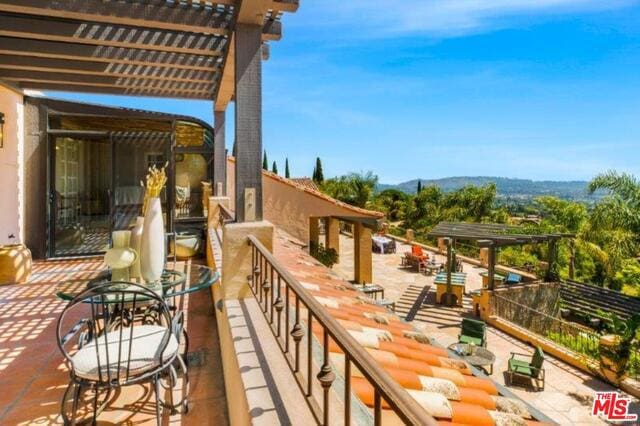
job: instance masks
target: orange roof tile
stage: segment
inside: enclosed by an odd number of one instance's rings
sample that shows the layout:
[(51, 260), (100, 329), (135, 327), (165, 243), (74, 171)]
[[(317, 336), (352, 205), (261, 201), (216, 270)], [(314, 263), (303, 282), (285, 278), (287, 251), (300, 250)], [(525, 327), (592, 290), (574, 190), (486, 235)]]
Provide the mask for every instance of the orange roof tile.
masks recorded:
[[(528, 424), (532, 418), (526, 405), (520, 400), (500, 396), (495, 384), (490, 378), (473, 376), (468, 364), (449, 355), (446, 349), (433, 344), (431, 340), (395, 315), (358, 291), (356, 287), (337, 276), (295, 245), (290, 243), (290, 238), (278, 229), (274, 243), (274, 254), (278, 259), (349, 333), (371, 354), (373, 358), (435, 418), (445, 424), (477, 425)], [(366, 406), (373, 407), (373, 389), (356, 369), (352, 369), (352, 390)], [(344, 375), (344, 356), (336, 343), (330, 340), (329, 350), (334, 365)], [(318, 324), (314, 324), (313, 333), (320, 339), (323, 331)], [(383, 402), (383, 409), (390, 408)]]
[[(263, 177), (274, 179), (296, 188), (317, 197), (334, 204), (345, 209), (350, 210), (357, 214), (381, 219), (385, 216), (384, 213), (360, 208), (338, 200), (333, 198), (326, 194), (325, 194), (318, 189), (304, 183), (301, 183), (293, 179), (288, 179), (266, 170), (262, 170)], [(228, 156), (229, 161), (235, 162), (235, 158), (232, 156)]]

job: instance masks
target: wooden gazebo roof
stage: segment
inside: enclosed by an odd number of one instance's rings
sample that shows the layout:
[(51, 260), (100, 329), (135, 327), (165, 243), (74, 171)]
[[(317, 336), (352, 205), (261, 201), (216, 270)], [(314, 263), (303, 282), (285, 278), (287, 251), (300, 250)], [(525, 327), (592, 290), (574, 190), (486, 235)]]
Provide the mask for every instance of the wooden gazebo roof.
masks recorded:
[(454, 222), (440, 222), (432, 231), (428, 233), (429, 237), (439, 238), (444, 237), (460, 240), (473, 241), (477, 241), (480, 246), (488, 246), (490, 245), (495, 247), (520, 245), (524, 244), (541, 243), (566, 237), (573, 237), (573, 234), (555, 233), (531, 234), (525, 233), (522, 227), (503, 224), (470, 223)]
[(280, 18), (283, 12), (294, 12), (298, 6), (297, 0), (0, 0), (0, 78), (21, 88), (214, 100), (225, 105), (233, 98), (233, 35), (236, 22), (263, 25), (262, 42), (280, 39), (282, 32)]

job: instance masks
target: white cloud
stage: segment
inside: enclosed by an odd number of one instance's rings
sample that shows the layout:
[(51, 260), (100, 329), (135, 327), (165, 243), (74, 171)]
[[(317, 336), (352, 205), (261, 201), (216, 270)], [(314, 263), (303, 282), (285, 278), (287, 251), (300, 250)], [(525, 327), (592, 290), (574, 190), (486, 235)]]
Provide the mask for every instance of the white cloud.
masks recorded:
[(358, 35), (370, 37), (384, 37), (422, 33), (428, 34), (438, 37), (448, 37), (488, 31), (509, 26), (509, 18), (537, 15), (594, 12), (616, 9), (638, 4), (638, 0), (389, 0), (383, 1), (361, 0), (330, 0), (318, 1), (304, 0), (301, 7), (312, 13), (307, 16), (313, 17), (314, 22), (305, 22), (304, 26), (329, 26), (350, 24)]

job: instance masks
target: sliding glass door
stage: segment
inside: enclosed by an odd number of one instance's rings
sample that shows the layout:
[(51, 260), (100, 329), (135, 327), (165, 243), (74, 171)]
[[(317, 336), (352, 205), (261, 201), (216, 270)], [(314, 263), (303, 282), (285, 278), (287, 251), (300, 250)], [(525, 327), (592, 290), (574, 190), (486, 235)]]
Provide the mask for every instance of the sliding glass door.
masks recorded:
[(51, 139), (50, 162), (51, 179), (49, 202), (49, 254), (54, 257), (88, 255), (103, 252), (108, 249), (111, 226), (111, 197), (112, 177), (111, 144), (108, 138), (68, 137), (55, 136)]

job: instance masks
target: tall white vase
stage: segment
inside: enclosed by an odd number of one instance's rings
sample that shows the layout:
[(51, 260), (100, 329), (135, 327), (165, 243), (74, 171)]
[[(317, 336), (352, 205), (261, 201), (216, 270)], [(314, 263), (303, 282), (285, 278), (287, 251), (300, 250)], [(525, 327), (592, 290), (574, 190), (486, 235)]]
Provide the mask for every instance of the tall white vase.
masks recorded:
[(141, 274), (147, 284), (151, 284), (160, 280), (165, 262), (166, 254), (164, 226), (160, 198), (152, 198), (148, 200), (147, 210), (145, 214), (142, 234), (140, 254), (140, 262)]
[(131, 231), (130, 247), (135, 250), (138, 256), (136, 261), (134, 263), (130, 268), (130, 278), (136, 279), (141, 277), (140, 259), (141, 251), (142, 235), (144, 227), (144, 216), (137, 216), (135, 225)]

